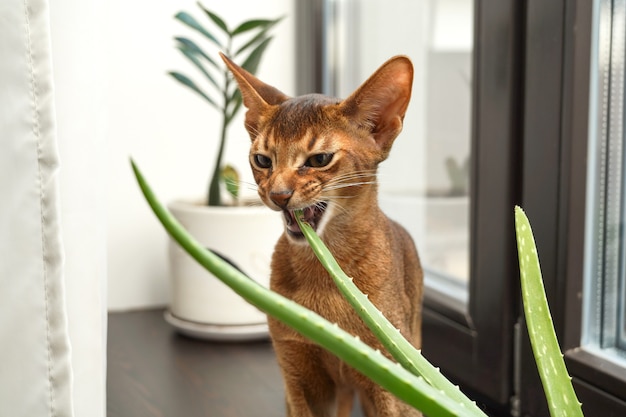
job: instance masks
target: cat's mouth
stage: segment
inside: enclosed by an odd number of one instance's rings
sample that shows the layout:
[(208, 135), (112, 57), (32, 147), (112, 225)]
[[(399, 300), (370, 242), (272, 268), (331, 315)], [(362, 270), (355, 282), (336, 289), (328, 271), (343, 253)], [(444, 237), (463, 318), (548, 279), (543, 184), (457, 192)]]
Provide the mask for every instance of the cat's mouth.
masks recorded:
[[(319, 202), (303, 209), (303, 220), (311, 226), (316, 232), (325, 212), (328, 207), (328, 202)], [(285, 223), (286, 229), (289, 235), (295, 238), (303, 238), (304, 236), (295, 217), (294, 210), (282, 210), (285, 218)]]

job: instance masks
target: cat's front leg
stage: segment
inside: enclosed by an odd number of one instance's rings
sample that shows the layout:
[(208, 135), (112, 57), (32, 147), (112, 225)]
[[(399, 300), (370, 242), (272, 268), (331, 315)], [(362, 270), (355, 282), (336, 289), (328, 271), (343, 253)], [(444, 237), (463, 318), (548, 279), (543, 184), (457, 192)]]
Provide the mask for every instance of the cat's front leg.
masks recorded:
[(322, 364), (322, 351), (320, 347), (304, 342), (289, 340), (287, 341), (274, 339), (274, 346), (283, 377), (285, 386), (287, 417), (335, 417), (337, 410), (337, 393), (336, 384), (324, 368)]
[(422, 413), (403, 402), (393, 395), (372, 382), (368, 387), (360, 391), (360, 399), (363, 410), (366, 417), (422, 417)]

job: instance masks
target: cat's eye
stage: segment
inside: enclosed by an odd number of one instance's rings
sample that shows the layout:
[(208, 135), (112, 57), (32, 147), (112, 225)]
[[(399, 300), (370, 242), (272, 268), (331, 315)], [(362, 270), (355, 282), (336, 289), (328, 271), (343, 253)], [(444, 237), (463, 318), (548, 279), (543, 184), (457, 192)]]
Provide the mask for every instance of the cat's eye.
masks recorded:
[(254, 162), (257, 167), (262, 168), (264, 169), (271, 168), (272, 164), (272, 162), (271, 158), (261, 154), (255, 154), (253, 158), (254, 158)]
[(331, 161), (334, 155), (335, 154), (329, 153), (324, 153), (320, 154), (316, 154), (308, 158), (305, 164), (307, 166), (315, 168), (319, 168), (327, 166)]

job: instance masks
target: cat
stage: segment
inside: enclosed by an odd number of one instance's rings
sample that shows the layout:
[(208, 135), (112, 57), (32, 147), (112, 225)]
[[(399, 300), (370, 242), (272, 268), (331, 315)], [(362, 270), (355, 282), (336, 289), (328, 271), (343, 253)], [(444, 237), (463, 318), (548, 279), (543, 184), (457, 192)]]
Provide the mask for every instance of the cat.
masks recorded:
[[(294, 217), (294, 209), (304, 209), (304, 219), (315, 229), (347, 274), (355, 283), (417, 349), (421, 347), (421, 309), (423, 274), (413, 241), (402, 227), (385, 216), (377, 205), (377, 165), (387, 158), (394, 140), (401, 131), (412, 88), (413, 66), (408, 57), (398, 56), (386, 62), (345, 101), (315, 94), (292, 98), (260, 80), (222, 55), (238, 84), (246, 109), (245, 126), (251, 138), (250, 163), (261, 199), (270, 208), (284, 214), (284, 232), (277, 243), (272, 258), (270, 288), (312, 310), (383, 352), (380, 344), (340, 293), (309, 247)], [(349, 416), (355, 392), (367, 417), (398, 416), (418, 416), (422, 415), (298, 333), (273, 318), (268, 318), (270, 334), (285, 384), (287, 417)]]

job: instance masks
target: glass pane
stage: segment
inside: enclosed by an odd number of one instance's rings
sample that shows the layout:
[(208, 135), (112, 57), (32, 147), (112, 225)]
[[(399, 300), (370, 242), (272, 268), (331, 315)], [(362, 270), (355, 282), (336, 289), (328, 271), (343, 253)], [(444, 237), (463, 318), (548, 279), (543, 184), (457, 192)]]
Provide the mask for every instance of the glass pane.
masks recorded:
[(596, 349), (604, 353), (610, 358), (623, 358), (626, 351), (625, 311), (626, 295), (626, 237), (624, 227), (626, 219), (626, 194), (623, 189), (626, 183), (624, 112), (625, 97), (624, 93), (626, 46), (626, 1), (598, 0), (595, 5), (596, 31), (592, 80), (591, 126), (589, 152), (587, 219), (587, 244), (585, 286), (585, 321), (583, 325), (584, 344), (587, 348)]
[[(436, 0), (424, 1), (404, 0), (356, 2), (359, 6), (358, 42), (360, 47), (355, 60), (358, 64), (353, 78), (362, 81), (387, 59), (396, 54), (407, 54), (414, 63), (415, 73), (411, 103), (404, 121), (404, 129), (394, 144), (390, 158), (380, 166), (380, 202), (384, 211), (407, 228), (415, 239), (426, 274), (426, 284), (466, 302), (469, 274), (469, 185), (471, 110), (473, 30), (473, 2), (465, 0)], [(344, 84), (344, 95), (356, 86)]]

